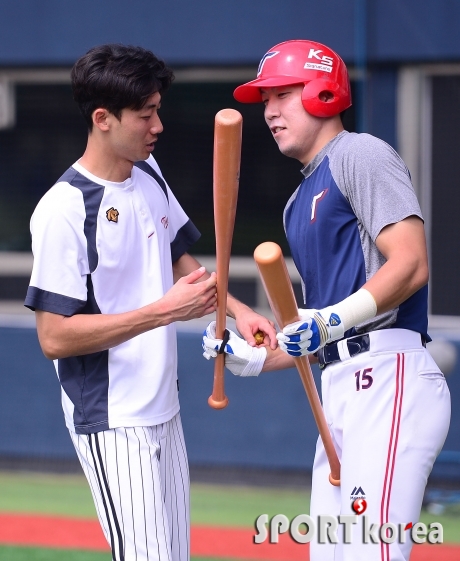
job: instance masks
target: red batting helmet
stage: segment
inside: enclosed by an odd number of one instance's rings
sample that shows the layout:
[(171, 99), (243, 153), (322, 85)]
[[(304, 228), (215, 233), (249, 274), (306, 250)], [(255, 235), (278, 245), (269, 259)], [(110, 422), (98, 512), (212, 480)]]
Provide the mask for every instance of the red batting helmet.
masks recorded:
[[(291, 40), (276, 45), (267, 52), (260, 61), (256, 79), (237, 87), (233, 93), (236, 100), (245, 103), (262, 102), (260, 88), (266, 88), (305, 83), (302, 95), (302, 103), (307, 112), (318, 117), (330, 117), (338, 114), (351, 106), (351, 99), (350, 84), (347, 69), (343, 61), (336, 53), (326, 46), (316, 42), (304, 40)], [(327, 101), (321, 101), (318, 95), (322, 92), (329, 92), (334, 97)]]

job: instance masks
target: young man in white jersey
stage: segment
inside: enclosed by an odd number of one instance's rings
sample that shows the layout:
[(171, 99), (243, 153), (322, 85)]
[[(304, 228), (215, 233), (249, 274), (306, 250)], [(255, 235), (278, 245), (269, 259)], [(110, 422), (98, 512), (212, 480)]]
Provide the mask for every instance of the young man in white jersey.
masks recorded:
[[(84, 154), (39, 201), (31, 220), (34, 265), (25, 305), (35, 310), (39, 340), (45, 355), (54, 361), (62, 389), (62, 402), (68, 429), (92, 491), (101, 525), (116, 561), (158, 559), (162, 561), (187, 561), (189, 557), (189, 485), (188, 466), (179, 412), (175, 322), (198, 318), (216, 310), (216, 276), (208, 273), (187, 251), (200, 234), (179, 205), (151, 154), (163, 128), (158, 114), (163, 94), (173, 81), (172, 71), (149, 50), (112, 44), (95, 47), (75, 63), (71, 73), (74, 97), (89, 128), (88, 141)], [(275, 342), (275, 332), (269, 322), (229, 296), (228, 313), (236, 319), (238, 329), (249, 341), (258, 330), (266, 331)]]
[[(351, 539), (338, 534), (338, 543), (311, 541), (311, 561), (371, 561), (408, 560), (412, 545), (408, 530), (419, 518), (426, 481), (447, 434), (450, 417), (450, 398), (446, 381), (424, 346), (430, 341), (427, 331), (427, 297), (428, 265), (423, 220), (406, 165), (389, 145), (370, 135), (345, 132), (339, 115), (352, 104), (347, 69), (338, 55), (323, 44), (300, 40), (281, 43), (269, 50), (261, 60), (256, 79), (235, 89), (234, 97), (242, 103), (265, 103), (264, 118), (282, 154), (301, 161), (303, 180), (288, 202), (284, 212), (284, 225), (292, 256), (302, 279), (306, 309), (299, 309), (300, 321), (285, 327), (278, 335), (279, 349), (253, 348), (232, 333), (226, 349), (226, 366), (236, 374), (252, 375), (294, 366), (292, 356), (307, 355), (322, 368), (322, 395), (324, 411), (341, 464), (341, 487), (332, 486), (328, 480), (329, 468), (322, 441), (318, 441), (313, 470), (311, 514), (316, 522), (319, 515), (352, 515), (366, 512), (351, 529)], [(222, 343), (215, 338), (215, 324), (210, 324), (203, 339), (204, 357), (215, 356)], [(385, 527), (384, 540), (363, 539), (363, 516), (377, 528)], [(391, 535), (390, 526), (407, 532), (400, 538)], [(354, 511), (351, 504), (358, 498), (362, 507)]]

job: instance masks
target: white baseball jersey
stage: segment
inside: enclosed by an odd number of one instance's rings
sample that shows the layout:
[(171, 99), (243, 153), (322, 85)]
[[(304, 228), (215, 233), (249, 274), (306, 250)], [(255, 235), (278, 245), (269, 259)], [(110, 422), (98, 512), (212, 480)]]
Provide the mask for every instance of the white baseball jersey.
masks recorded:
[[(198, 231), (188, 218), (164, 180), (155, 159), (150, 156), (146, 162), (136, 162), (130, 178), (120, 183), (110, 182), (94, 176), (76, 162), (40, 200), (31, 219), (32, 244), (34, 263), (25, 305), (33, 310), (38, 309), (66, 316), (77, 314), (115, 314), (137, 309), (161, 298), (173, 285), (172, 265), (199, 237)], [(171, 324), (144, 333), (106, 351), (56, 360), (55, 365), (62, 388), (62, 401), (67, 427), (78, 434), (88, 434), (118, 427), (151, 426), (170, 421), (179, 411), (177, 383), (177, 357), (175, 325)]]

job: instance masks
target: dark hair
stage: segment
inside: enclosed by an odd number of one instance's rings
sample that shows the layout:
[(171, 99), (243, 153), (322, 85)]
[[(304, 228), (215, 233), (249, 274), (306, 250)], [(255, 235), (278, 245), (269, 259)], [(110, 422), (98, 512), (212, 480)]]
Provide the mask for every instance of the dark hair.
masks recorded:
[(105, 44), (91, 49), (74, 64), (71, 73), (71, 80), (74, 99), (77, 103), (90, 131), (93, 125), (92, 114), (97, 107), (102, 107), (120, 119), (122, 110), (128, 108), (135, 110), (141, 109), (151, 95), (157, 92), (161, 94), (168, 89), (174, 78), (172, 70), (166, 66), (164, 62), (156, 57), (152, 52), (140, 47), (127, 46), (119, 44)]

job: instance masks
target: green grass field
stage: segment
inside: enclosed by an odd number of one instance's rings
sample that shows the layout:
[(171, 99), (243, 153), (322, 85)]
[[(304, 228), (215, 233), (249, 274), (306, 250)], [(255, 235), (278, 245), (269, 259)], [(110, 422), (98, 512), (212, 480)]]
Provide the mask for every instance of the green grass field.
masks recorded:
[[(0, 547), (0, 560), (3, 561), (111, 561), (111, 554), (67, 550), (63, 551), (59, 550), (18, 547)], [(218, 561), (220, 560), (210, 558), (202, 559), (194, 557), (192, 561)]]
[[(288, 490), (196, 484), (192, 484), (191, 492), (192, 516), (192, 523), (217, 526), (232, 526), (253, 527), (255, 518), (261, 513), (274, 514), (281, 512), (290, 517), (303, 512), (308, 512), (309, 495), (307, 490)], [(77, 517), (96, 517), (95, 511), (89, 488), (84, 477), (79, 476), (0, 472), (0, 511), (47, 514)]]
[(111, 555), (106, 553), (102, 553), (78, 551), (40, 548), (22, 547), (16, 547), (0, 546), (0, 560), (3, 561), (111, 561)]
[[(309, 499), (308, 489), (259, 488), (238, 486), (223, 486), (200, 484), (192, 484), (191, 497), (191, 516), (192, 524), (216, 526), (234, 526), (253, 528), (255, 518), (265, 512), (270, 516), (280, 512), (291, 518), (300, 513), (308, 513)], [(0, 512), (45, 514), (78, 517), (96, 517), (91, 495), (84, 476), (0, 472)], [(0, 546), (0, 561), (110, 561), (110, 554), (67, 550), (66, 551), (38, 548)], [(444, 514), (435, 516), (423, 511), (421, 520), (427, 524), (433, 521), (443, 523), (445, 543), (460, 543), (460, 506), (456, 505), (446, 510)], [(193, 561), (204, 561), (195, 557)], [(207, 558), (206, 561), (218, 561)]]

